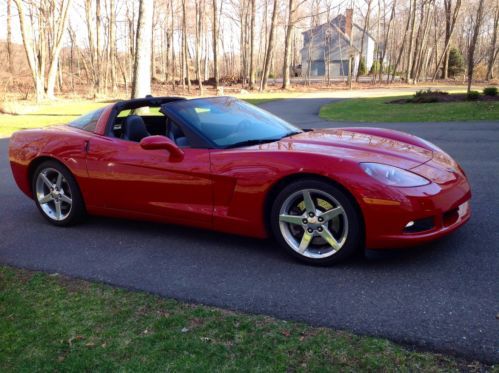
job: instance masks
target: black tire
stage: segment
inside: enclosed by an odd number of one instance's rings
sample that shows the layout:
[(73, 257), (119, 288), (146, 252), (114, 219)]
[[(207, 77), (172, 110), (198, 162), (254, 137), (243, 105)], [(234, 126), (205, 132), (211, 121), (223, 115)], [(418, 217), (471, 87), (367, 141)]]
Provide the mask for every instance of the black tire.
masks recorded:
[[(320, 265), (330, 265), (354, 255), (362, 246), (364, 241), (364, 230), (362, 218), (350, 196), (333, 184), (326, 181), (311, 179), (304, 179), (290, 184), (280, 191), (274, 201), (271, 209), (270, 224), (272, 234), (287, 254), (307, 264)], [(303, 231), (305, 235), (305, 230), (312, 229), (314, 235), (310, 244), (310, 249), (305, 249), (304, 255), (297, 251), (300, 249), (292, 246), (292, 237), (287, 232), (291, 233), (292, 228), (283, 228), (285, 233), (282, 232), (280, 219), (281, 209), (286, 208), (284, 204), (293, 198), (299, 199), (300, 193), (310, 191), (315, 205), (325, 199), (313, 191), (319, 191), (331, 196), (335, 201), (334, 206), (342, 208), (341, 215), (325, 223), (319, 223), (315, 220), (313, 225), (301, 225), (292, 222), (294, 230), (298, 230), (295, 242), (297, 245)], [(333, 233), (333, 222), (338, 227), (338, 231), (343, 230), (342, 243), (341, 247), (336, 251), (321, 237), (319, 232), (327, 231)], [(300, 209), (297, 213), (301, 219), (308, 219), (308, 214)], [(321, 255), (330, 255), (325, 257), (309, 257), (317, 253)], [(291, 224), (283, 223), (283, 227), (291, 227)], [(324, 209), (319, 213), (325, 213), (331, 209)], [(326, 253), (328, 246), (332, 254)], [(314, 240), (319, 244), (314, 248)], [(305, 206), (301, 204), (293, 208), (296, 208)], [(304, 212), (306, 216), (299, 215)]]
[[(32, 176), (31, 184), (32, 183), (33, 198), (38, 209), (44, 218), (54, 225), (59, 226), (68, 226), (73, 225), (81, 221), (85, 215), (85, 205), (78, 185), (73, 175), (65, 166), (58, 162), (53, 160), (47, 160), (38, 165)], [(63, 184), (61, 188), (66, 197), (70, 197), (71, 201), (70, 205), (66, 203), (62, 209), (66, 209), (65, 214), (60, 214), (61, 218), (57, 221), (55, 215), (51, 215), (44, 210), (39, 200), (39, 196), (37, 192), (37, 181), (41, 173), (49, 175), (57, 175), (56, 171), (63, 176)], [(46, 204), (48, 205), (51, 203), (55, 203), (55, 199)], [(55, 181), (55, 176), (53, 176), (51, 182)], [(44, 188), (47, 188), (46, 183)]]

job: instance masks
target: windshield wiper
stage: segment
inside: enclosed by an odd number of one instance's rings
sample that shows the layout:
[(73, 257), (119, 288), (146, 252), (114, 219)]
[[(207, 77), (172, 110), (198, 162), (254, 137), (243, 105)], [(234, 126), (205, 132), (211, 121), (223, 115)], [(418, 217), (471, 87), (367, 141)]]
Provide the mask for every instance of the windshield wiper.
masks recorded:
[(241, 147), (248, 146), (257, 145), (274, 142), (278, 141), (282, 138), (280, 137), (281, 138), (261, 139), (255, 139), (247, 140), (228, 145), (225, 147), (226, 149), (231, 148)]

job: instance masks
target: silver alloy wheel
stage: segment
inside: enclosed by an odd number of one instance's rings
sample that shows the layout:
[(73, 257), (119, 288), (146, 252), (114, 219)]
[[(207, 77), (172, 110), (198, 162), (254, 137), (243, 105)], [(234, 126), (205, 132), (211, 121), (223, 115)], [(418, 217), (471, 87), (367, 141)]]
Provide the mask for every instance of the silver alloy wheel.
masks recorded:
[(67, 218), (71, 212), (72, 204), (72, 194), (68, 183), (60, 171), (53, 168), (45, 168), (38, 174), (35, 185), (36, 198), (45, 215), (51, 219), (57, 221), (61, 221)]
[(281, 207), (279, 214), (279, 225), (282, 236), (291, 248), (301, 255), (309, 258), (318, 259), (329, 257), (341, 250), (348, 236), (348, 220), (344, 209), (338, 201), (331, 195), (323, 191), (316, 189), (304, 189), (296, 192), (287, 197)]

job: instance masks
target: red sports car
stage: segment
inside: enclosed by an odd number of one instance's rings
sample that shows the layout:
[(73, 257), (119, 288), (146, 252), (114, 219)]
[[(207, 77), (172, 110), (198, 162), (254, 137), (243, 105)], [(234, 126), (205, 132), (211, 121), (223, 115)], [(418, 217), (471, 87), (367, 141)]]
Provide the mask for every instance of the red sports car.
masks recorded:
[(384, 129), (360, 128), (301, 130), (261, 109), (231, 97), (202, 98), (189, 100), (175, 97), (149, 98), (118, 102), (83, 116), (66, 125), (44, 129), (18, 132), (11, 137), (9, 153), (13, 175), (20, 189), (34, 201), (42, 214), (49, 222), (61, 226), (73, 224), (87, 214), (151, 220), (198, 227), (262, 238), (273, 235), (289, 254), (308, 263), (329, 264), (345, 258), (362, 247), (385, 249), (424, 243), (454, 231), (470, 218), (470, 187), (462, 168), (438, 147), (412, 135)]

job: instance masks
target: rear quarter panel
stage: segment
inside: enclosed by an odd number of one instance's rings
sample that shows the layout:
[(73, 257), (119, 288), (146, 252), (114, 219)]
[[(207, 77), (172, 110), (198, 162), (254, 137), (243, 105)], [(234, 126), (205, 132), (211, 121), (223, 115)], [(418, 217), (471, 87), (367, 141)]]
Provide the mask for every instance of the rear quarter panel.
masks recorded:
[(53, 159), (61, 163), (69, 169), (75, 177), (83, 192), (85, 190), (84, 185), (88, 178), (85, 162), (86, 153), (85, 150), (86, 142), (92, 134), (88, 132), (63, 126), (46, 129), (20, 131), (13, 134), (9, 143), (9, 159), (15, 181), (21, 190), (29, 197), (33, 198), (31, 187), (31, 174), (37, 166), (45, 159)]

